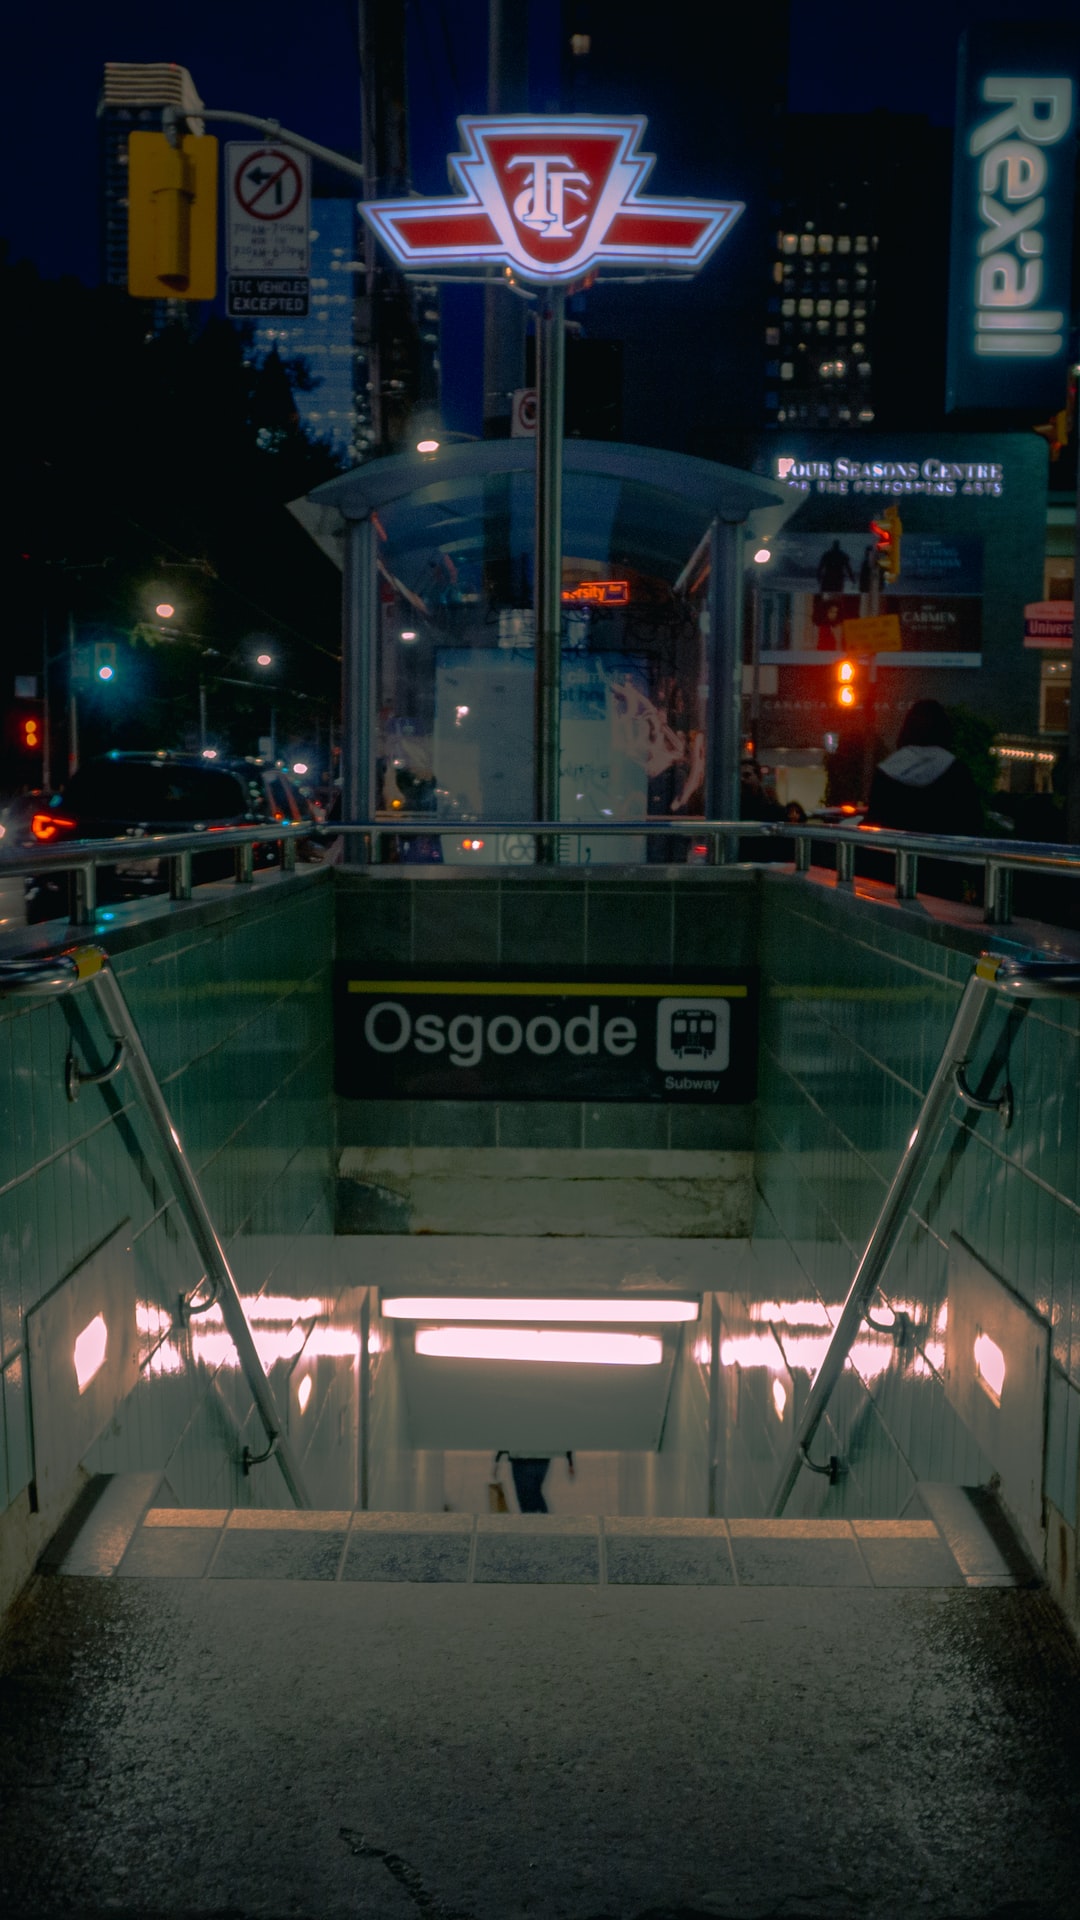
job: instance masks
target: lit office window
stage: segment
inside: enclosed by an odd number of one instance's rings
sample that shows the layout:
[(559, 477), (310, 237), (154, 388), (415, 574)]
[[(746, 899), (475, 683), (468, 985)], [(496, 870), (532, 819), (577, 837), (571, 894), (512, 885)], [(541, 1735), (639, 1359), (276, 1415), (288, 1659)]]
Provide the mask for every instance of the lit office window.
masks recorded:
[(851, 252), (851, 237), (848, 235), (839, 235), (836, 240), (836, 249), (838, 253), (845, 254)]
[(838, 299), (835, 305), (835, 313), (838, 318), (846, 317), (850, 311), (850, 302), (846, 299)]
[(781, 307), (782, 316), (787, 317), (794, 317), (796, 310), (796, 301), (792, 298), (788, 298), (783, 301)]
[(832, 254), (834, 246), (834, 236), (827, 234), (823, 234), (819, 236), (818, 245), (819, 252), (824, 255)]
[(775, 346), (779, 345), (780, 335), (780, 331), (778, 327), (768, 327), (765, 332), (765, 341), (767, 346)]
[(817, 302), (816, 311), (819, 316), (828, 316), (832, 311), (832, 300), (822, 299)]
[(783, 252), (788, 255), (796, 254), (798, 248), (798, 239), (796, 235), (792, 234), (783, 234), (781, 243)]
[(802, 255), (812, 255), (815, 250), (815, 240), (813, 234), (804, 234), (801, 238), (799, 244)]
[(790, 381), (794, 376), (794, 366), (792, 362), (788, 361), (783, 361), (780, 366), (780, 377), (782, 381)]

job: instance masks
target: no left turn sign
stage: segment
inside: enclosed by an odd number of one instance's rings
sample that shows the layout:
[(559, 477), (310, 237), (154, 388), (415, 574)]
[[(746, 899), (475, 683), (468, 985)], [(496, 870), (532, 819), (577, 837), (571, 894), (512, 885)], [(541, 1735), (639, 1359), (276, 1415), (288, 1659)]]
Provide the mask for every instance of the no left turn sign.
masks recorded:
[(265, 148), (254, 153), (234, 173), (234, 192), (244, 213), (259, 221), (276, 221), (287, 218), (299, 204), (305, 188), (305, 179), (296, 158), (279, 150)]
[[(279, 278), (290, 282), (285, 292), (290, 301), (300, 297), (295, 282), (308, 276), (310, 269), (310, 164), (307, 156), (281, 143), (230, 142), (226, 148), (227, 272), (230, 277), (230, 311), (247, 315), (279, 311), (276, 306), (252, 306), (249, 302), (274, 299), (276, 290), (269, 282)], [(233, 307), (232, 279), (249, 283), (235, 289), (246, 304)], [(306, 311), (306, 284), (303, 309), (291, 304), (280, 311)]]

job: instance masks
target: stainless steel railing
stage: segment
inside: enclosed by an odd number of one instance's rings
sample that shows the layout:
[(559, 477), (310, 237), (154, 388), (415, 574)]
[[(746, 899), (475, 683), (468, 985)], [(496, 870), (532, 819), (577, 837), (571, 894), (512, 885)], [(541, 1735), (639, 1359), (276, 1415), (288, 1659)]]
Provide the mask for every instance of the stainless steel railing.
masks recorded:
[(320, 840), (320, 829), (312, 823), (273, 822), (257, 826), (203, 830), (188, 833), (132, 835), (118, 838), (46, 843), (26, 853), (0, 860), (0, 878), (27, 878), (59, 871), (70, 873), (69, 925), (93, 927), (97, 909), (97, 872), (102, 867), (159, 859), (167, 866), (169, 898), (177, 901), (192, 898), (194, 856), (228, 850), (234, 853), (234, 880), (242, 885), (254, 879), (254, 849), (262, 844), (280, 846), (281, 871), (295, 870), (298, 842)]
[(998, 1111), (1007, 1124), (1011, 1114), (1011, 1091), (1007, 1088), (994, 1100), (979, 1100), (968, 1088), (963, 1074), (985, 1015), (997, 992), (1015, 998), (1080, 997), (1080, 963), (1052, 960), (1018, 962), (987, 954), (980, 958), (965, 986), (946, 1044), (925, 1094), (920, 1111), (856, 1271), (828, 1347), (794, 1431), (769, 1508), (771, 1516), (780, 1517), (803, 1467), (809, 1465), (808, 1450), (896, 1245), (915, 1190), (938, 1141), (954, 1097), (973, 1107)]
[(66, 1076), (68, 1098), (75, 1099), (80, 1085), (109, 1078), (126, 1069), (172, 1175), (180, 1211), (204, 1270), (193, 1294), (208, 1281), (217, 1302), (268, 1440), (265, 1454), (253, 1457), (245, 1450), (244, 1468), (275, 1453), (290, 1494), (299, 1508), (311, 1507), (301, 1470), (256, 1345), (233, 1273), (134, 1021), (105, 951), (93, 946), (81, 946), (62, 954), (23, 960), (0, 960), (0, 998), (47, 998), (84, 988), (96, 1002), (105, 1028), (114, 1044), (114, 1055), (107, 1067), (97, 1074), (68, 1065)]
[(58, 870), (72, 873), (70, 925), (93, 927), (97, 909), (97, 872), (100, 867), (157, 857), (168, 865), (170, 899), (191, 899), (193, 857), (227, 847), (234, 852), (236, 882), (251, 883), (256, 845), (280, 844), (282, 871), (294, 871), (299, 841), (344, 842), (347, 865), (384, 865), (397, 842), (418, 837), (439, 839), (444, 864), (477, 868), (477, 842), (491, 842), (510, 839), (516, 851), (496, 864), (530, 864), (538, 845), (558, 865), (589, 865), (587, 843), (609, 839), (675, 839), (702, 848), (707, 865), (734, 864), (747, 842), (777, 840), (791, 844), (793, 872), (810, 872), (815, 845), (832, 848), (838, 887), (853, 887), (858, 853), (893, 855), (895, 895), (899, 900), (912, 900), (918, 892), (919, 859), (923, 857), (982, 874), (985, 922), (1005, 926), (1012, 918), (1013, 880), (1017, 874), (1080, 881), (1080, 847), (998, 838), (968, 838), (806, 822), (721, 821), (669, 816), (613, 821), (559, 821), (447, 820), (431, 814), (402, 814), (365, 821), (340, 823), (261, 826), (48, 845), (0, 863), (0, 876), (31, 876)]

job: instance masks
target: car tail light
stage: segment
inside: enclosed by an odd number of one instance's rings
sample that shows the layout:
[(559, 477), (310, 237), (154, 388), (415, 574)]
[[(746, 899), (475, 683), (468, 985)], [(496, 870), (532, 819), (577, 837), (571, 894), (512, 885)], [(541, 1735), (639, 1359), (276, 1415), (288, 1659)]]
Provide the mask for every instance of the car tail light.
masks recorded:
[(74, 820), (44, 811), (32, 814), (31, 829), (34, 837), (40, 841), (48, 841), (55, 837), (60, 830), (73, 830), (77, 826)]

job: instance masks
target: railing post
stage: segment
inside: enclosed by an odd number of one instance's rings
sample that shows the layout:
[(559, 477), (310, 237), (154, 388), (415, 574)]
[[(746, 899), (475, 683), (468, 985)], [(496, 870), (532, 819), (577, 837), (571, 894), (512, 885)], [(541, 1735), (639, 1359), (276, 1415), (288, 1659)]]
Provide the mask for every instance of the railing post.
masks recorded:
[(94, 926), (97, 903), (97, 871), (95, 865), (74, 868), (69, 879), (69, 921), (72, 926), (89, 927)]
[(281, 862), (282, 870), (286, 872), (295, 871), (297, 863), (297, 841), (290, 837), (281, 842)]
[(1008, 925), (1012, 918), (1012, 895), (1013, 875), (1011, 869), (992, 861), (987, 861), (985, 867), (984, 920), (991, 925)]
[(811, 868), (812, 844), (810, 838), (805, 835), (795, 835), (794, 840), (794, 870), (798, 873), (808, 873)]
[(895, 883), (895, 897), (899, 900), (911, 900), (917, 898), (918, 855), (911, 850), (898, 848), (896, 852)]
[(192, 895), (192, 868), (193, 854), (188, 851), (177, 854), (170, 859), (170, 898), (179, 901), (191, 900)]
[(235, 848), (235, 880), (237, 884), (248, 884), (253, 881), (254, 867), (254, 843), (248, 842)]
[(836, 844), (836, 880), (838, 885), (853, 885), (855, 866), (855, 848), (853, 843), (848, 841), (838, 842)]

